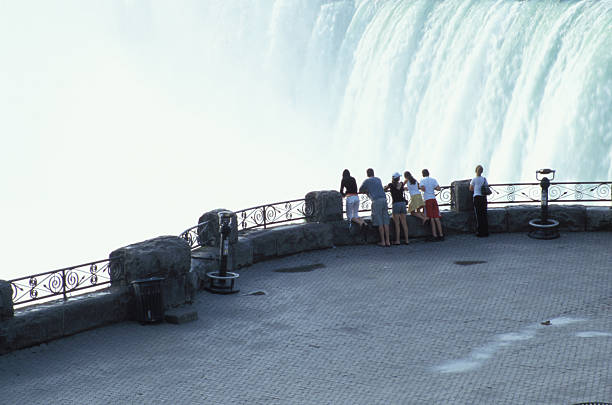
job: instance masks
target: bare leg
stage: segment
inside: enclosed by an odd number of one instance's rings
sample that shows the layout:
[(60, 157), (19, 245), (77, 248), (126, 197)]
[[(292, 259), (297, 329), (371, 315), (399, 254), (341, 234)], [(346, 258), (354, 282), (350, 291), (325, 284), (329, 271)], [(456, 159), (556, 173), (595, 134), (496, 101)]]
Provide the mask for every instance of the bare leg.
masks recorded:
[(390, 239), (389, 226), (390, 225), (386, 224), (383, 226), (384, 230), (385, 238), (385, 242), (386, 246), (390, 246)]
[(394, 243), (394, 244), (399, 245), (400, 243), (400, 231), (399, 220), (400, 222), (399, 214), (393, 214), (393, 216), (392, 216), (395, 228), (395, 232), (396, 240)]
[[(400, 214), (400, 219), (404, 233), (405, 239), (405, 243), (408, 244), (409, 242), (409, 237), (408, 228), (406, 220), (406, 215), (404, 214)], [(397, 239), (398, 245), (399, 243), (399, 235)]]
[(377, 244), (380, 246), (386, 246), (385, 237), (384, 228), (382, 225), (378, 227), (380, 238), (380, 242)]
[(432, 235), (435, 238), (437, 238), (436, 227), (435, 225), (436, 219), (430, 219), (430, 220)]
[(434, 220), (438, 231), (438, 235), (441, 237), (443, 237), (442, 230), (441, 222), (439, 218), (435, 218)]
[(411, 211), (413, 212), (410, 212), (410, 215), (414, 216), (420, 219), (422, 223), (422, 225), (426, 223), (425, 222), (429, 219), (421, 212), (415, 211)]
[(423, 206), (418, 209), (418, 211), (421, 215), (422, 213), (423, 220), (423, 224), (431, 219), (429, 218), (425, 215), (425, 211), (424, 206)]

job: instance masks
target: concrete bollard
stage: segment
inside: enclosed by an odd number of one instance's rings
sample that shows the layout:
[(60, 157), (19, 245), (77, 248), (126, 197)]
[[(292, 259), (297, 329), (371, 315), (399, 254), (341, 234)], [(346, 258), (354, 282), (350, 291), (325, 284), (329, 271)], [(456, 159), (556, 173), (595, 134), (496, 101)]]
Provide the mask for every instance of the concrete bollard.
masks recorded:
[(341, 221), (343, 217), (342, 212), (343, 211), (342, 196), (338, 191), (332, 190), (326, 191), (315, 191), (307, 193), (305, 197), (305, 209), (307, 222), (328, 222)]
[(110, 259), (116, 263), (121, 263), (122, 271), (122, 277), (111, 281), (111, 285), (128, 285), (134, 281), (156, 277), (165, 279), (162, 288), (166, 307), (179, 305), (185, 303), (190, 295), (186, 278), (191, 266), (191, 251), (187, 242), (181, 238), (174, 236), (163, 236), (123, 247), (111, 252)]
[(473, 204), (473, 193), (469, 190), (470, 180), (459, 180), (451, 182), (451, 207), (454, 211), (459, 212), (473, 212), (474, 207)]
[(12, 299), (13, 293), (12, 287), (10, 282), (2, 280), (0, 280), (0, 320), (8, 319), (14, 316), (14, 311)]

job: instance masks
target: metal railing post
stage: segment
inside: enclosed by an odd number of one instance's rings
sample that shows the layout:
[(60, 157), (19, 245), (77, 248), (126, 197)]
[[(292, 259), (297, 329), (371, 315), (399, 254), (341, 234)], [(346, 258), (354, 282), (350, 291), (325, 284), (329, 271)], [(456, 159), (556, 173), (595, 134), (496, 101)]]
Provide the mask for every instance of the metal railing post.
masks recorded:
[(264, 204), (263, 209), (263, 219), (264, 229), (266, 229), (267, 225), (266, 216), (267, 218), (266, 212), (266, 208)]
[(66, 278), (65, 269), (62, 269), (62, 286), (63, 296), (64, 300), (67, 300), (66, 287)]

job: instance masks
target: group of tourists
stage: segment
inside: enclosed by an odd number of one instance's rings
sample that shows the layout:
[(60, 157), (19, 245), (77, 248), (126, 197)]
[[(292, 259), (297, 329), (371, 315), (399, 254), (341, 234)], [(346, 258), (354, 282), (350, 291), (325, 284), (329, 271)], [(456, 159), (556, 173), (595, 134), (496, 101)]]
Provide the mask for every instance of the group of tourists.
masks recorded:
[[(441, 217), (435, 194), (441, 187), (435, 178), (431, 177), (427, 169), (422, 169), (422, 179), (417, 181), (409, 171), (404, 171), (402, 182), (400, 172), (395, 172), (392, 176), (391, 182), (385, 186), (379, 178), (375, 176), (372, 167), (366, 170), (367, 178), (358, 189), (355, 179), (346, 168), (343, 172), (340, 192), (346, 199), (346, 215), (351, 224), (356, 224), (363, 229), (369, 226), (364, 219), (359, 217), (360, 200), (358, 194), (366, 193), (371, 201), (371, 225), (377, 227), (380, 235), (380, 241), (378, 245), (383, 247), (400, 244), (400, 230), (404, 232), (404, 243), (409, 244), (408, 229), (406, 218), (407, 213), (421, 220), (422, 225), (430, 223), (432, 236), (430, 240), (435, 241), (444, 241), (444, 235), (442, 229)], [(488, 236), (487, 205), (486, 193), (483, 186), (489, 187), (486, 178), (482, 177), (483, 167), (479, 164), (476, 168), (476, 175), (470, 183), (470, 189), (473, 193), (476, 224), (476, 235), (480, 237)], [(392, 200), (392, 217), (395, 228), (395, 241), (390, 243), (389, 226), (390, 219), (387, 205), (386, 192), (390, 192)], [(409, 201), (406, 200), (405, 191), (409, 193)]]

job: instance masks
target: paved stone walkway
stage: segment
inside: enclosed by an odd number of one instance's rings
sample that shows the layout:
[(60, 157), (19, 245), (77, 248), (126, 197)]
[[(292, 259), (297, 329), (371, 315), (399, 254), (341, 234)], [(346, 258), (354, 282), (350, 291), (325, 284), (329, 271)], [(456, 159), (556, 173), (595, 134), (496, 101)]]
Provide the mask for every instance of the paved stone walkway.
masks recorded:
[[(196, 302), (200, 320), (182, 325), (165, 324), (144, 326), (125, 322), (0, 357), (0, 404), (458, 404), (567, 404), (590, 401), (612, 402), (612, 233), (564, 233), (558, 241), (534, 241), (521, 234), (503, 234), (480, 240), (467, 235), (450, 237), (443, 243), (420, 242), (398, 247), (356, 246), (306, 253), (254, 265), (240, 271), (241, 295), (223, 296), (200, 293)], [(262, 289), (266, 295), (245, 295)]]

